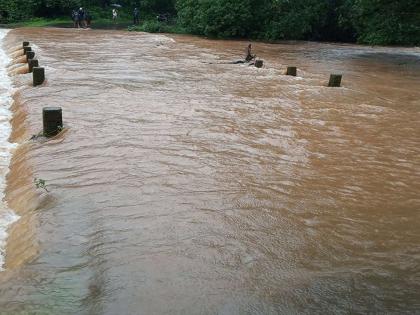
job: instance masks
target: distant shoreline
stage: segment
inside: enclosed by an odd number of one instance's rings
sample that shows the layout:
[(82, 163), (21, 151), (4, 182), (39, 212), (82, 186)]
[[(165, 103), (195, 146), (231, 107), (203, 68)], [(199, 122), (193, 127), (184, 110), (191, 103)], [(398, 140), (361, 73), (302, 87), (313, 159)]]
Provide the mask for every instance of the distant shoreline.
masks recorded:
[[(163, 31), (154, 31), (142, 30), (141, 26), (134, 26), (130, 20), (122, 20), (115, 24), (114, 25), (111, 19), (98, 19), (97, 21), (93, 20), (91, 27), (88, 29), (97, 30), (111, 30), (154, 33), (161, 34), (172, 34), (194, 36), (201, 38), (216, 40), (232, 40), (256, 42), (275, 44), (294, 43), (302, 43), (302, 42), (345, 45), (354, 45), (367, 47), (392, 48), (419, 49), (420, 53), (420, 46), (386, 45), (373, 45), (354, 42), (337, 42), (308, 40), (265, 40), (249, 38), (211, 38), (204, 36), (191, 34), (187, 32), (177, 31), (177, 29), (172, 27), (164, 28)], [(59, 18), (50, 20), (44, 19), (36, 19), (22, 22), (6, 24), (0, 24), (0, 29), (13, 29), (29, 27), (61, 28), (72, 29), (74, 28), (72, 20)], [(150, 21), (142, 21), (142, 24)]]
[[(0, 28), (12, 29), (26, 27), (47, 27), (70, 28), (74, 28), (72, 20), (59, 18), (60, 19), (53, 19), (49, 20), (45, 19), (37, 19), (21, 22), (5, 24), (0, 24)], [(92, 29), (110, 29), (127, 30), (128, 27), (132, 25), (131, 21), (125, 20), (121, 20), (118, 24), (113, 24), (111, 20), (103, 19), (99, 19), (92, 22)]]

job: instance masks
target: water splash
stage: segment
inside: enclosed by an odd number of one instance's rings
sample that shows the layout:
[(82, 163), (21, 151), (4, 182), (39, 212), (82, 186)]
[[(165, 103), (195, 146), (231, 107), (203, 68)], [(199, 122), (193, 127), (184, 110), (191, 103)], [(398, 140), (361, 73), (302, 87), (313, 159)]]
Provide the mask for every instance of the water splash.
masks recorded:
[(8, 31), (0, 29), (0, 196), (2, 201), (0, 203), (0, 271), (3, 271), (4, 260), (5, 254), (6, 240), (8, 236), (7, 229), (11, 224), (17, 221), (19, 217), (9, 209), (4, 200), (4, 192), (6, 185), (6, 178), (9, 168), (11, 154), (11, 150), (16, 146), (8, 141), (11, 131), (11, 127), (9, 122), (11, 117), (11, 113), (9, 109), (12, 101), (11, 95), (12, 91), (12, 84), (9, 77), (8, 78), (6, 67), (10, 60), (4, 51), (1, 47), (1, 44)]

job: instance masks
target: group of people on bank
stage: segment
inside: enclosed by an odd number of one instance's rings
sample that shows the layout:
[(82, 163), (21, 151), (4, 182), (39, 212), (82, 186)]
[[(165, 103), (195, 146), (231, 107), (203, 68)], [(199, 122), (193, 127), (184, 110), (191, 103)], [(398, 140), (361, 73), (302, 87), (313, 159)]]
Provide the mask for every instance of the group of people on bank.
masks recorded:
[[(92, 17), (89, 12), (85, 9), (81, 7), (80, 8), (72, 11), (71, 15), (74, 25), (75, 28), (90, 28), (92, 20)], [(135, 25), (139, 25), (140, 23), (140, 13), (138, 8), (136, 7), (133, 11), (133, 24)], [(118, 17), (118, 10), (114, 7), (112, 10), (112, 19), (113, 23), (117, 23)]]
[(77, 10), (73, 10), (71, 14), (75, 29), (76, 28), (89, 28), (91, 25), (92, 18), (89, 12), (81, 7)]

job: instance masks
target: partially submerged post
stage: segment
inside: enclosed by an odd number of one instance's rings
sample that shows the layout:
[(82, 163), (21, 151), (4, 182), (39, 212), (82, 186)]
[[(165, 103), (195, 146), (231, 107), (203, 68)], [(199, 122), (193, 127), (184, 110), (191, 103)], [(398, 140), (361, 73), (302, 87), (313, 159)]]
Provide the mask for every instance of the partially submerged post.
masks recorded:
[(341, 74), (331, 74), (330, 77), (328, 85), (330, 87), (339, 87), (341, 86), (342, 76)]
[(261, 68), (263, 67), (263, 60), (256, 60), (254, 65), (256, 66), (254, 67)]
[(30, 43), (28, 41), (24, 41), (22, 45), (22, 47), (30, 46), (29, 45)]
[(39, 67), (39, 63), (37, 59), (29, 59), (28, 62), (29, 69), (29, 73), (32, 73), (33, 72), (33, 68), (35, 67)]
[(296, 76), (297, 74), (297, 68), (295, 67), (287, 67), (287, 69), (286, 74), (292, 76)]
[(42, 84), (45, 80), (45, 69), (41, 67), (33, 67), (33, 86), (37, 86)]
[(26, 56), (28, 63), (30, 59), (34, 59), (35, 55), (35, 52), (31, 51), (27, 51), (29, 52), (26, 52)]
[(25, 46), (24, 48), (23, 46), (24, 56), (28, 51), (32, 51), (32, 48), (29, 46)]
[(61, 107), (44, 107), (43, 110), (43, 133), (45, 137), (52, 137), (56, 135), (62, 130), (63, 126), (62, 115), (62, 111)]

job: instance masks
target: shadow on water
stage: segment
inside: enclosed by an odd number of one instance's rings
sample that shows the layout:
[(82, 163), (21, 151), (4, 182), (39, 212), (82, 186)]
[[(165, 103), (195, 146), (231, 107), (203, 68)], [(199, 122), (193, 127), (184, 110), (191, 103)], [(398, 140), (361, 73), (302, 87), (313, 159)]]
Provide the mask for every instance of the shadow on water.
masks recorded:
[(354, 55), (357, 58), (364, 59), (367, 61), (381, 62), (382, 63), (397, 65), (409, 65), (420, 66), (420, 54), (407, 53), (387, 52), (367, 52)]
[[(130, 26), (132, 26), (132, 23), (126, 22), (114, 24), (111, 22), (96, 22), (98, 23), (93, 22), (90, 28), (92, 29), (105, 30), (125, 30)], [(74, 27), (72, 23), (55, 23), (57, 24), (53, 24), (49, 25), (49, 27), (58, 28), (74, 28)]]

